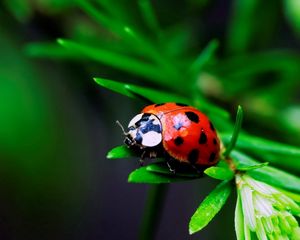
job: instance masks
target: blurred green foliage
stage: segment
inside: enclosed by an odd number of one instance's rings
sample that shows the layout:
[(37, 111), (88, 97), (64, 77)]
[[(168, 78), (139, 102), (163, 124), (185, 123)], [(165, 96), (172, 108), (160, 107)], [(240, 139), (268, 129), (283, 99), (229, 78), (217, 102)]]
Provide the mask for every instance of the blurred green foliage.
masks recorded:
[[(42, 84), (44, 78), (50, 77), (37, 70), (23, 54), (37, 58), (46, 58), (59, 61), (65, 60), (77, 63), (101, 86), (144, 103), (175, 101), (195, 106), (210, 116), (228, 150), (224, 157), (231, 157), (239, 171), (247, 171), (250, 176), (280, 188), (299, 193), (299, 181), (300, 149), (286, 144), (300, 145), (299, 109), (300, 65), (299, 44), (300, 18), (300, 6), (297, 0), (257, 1), (236, 0), (228, 2), (199, 0), (179, 1), (157, 1), (139, 0), (135, 2), (100, 0), (89, 1), (33, 0), (5, 0), (2, 4), (18, 22), (19, 26), (30, 24), (38, 14), (54, 22), (61, 36), (44, 41), (39, 38), (27, 42), (22, 50), (16, 36), (4, 31), (0, 33), (0, 48), (2, 55), (0, 59), (0, 101), (6, 104), (0, 105), (0, 156), (4, 163), (4, 171), (9, 168), (19, 180), (17, 191), (30, 192), (32, 196), (21, 199), (29, 202), (41, 192), (47, 197), (48, 190), (28, 191), (29, 186), (42, 182), (41, 186), (50, 185), (57, 191), (68, 191), (60, 197), (68, 203), (74, 190), (67, 187), (77, 179), (77, 172), (83, 164), (81, 157), (78, 169), (69, 170), (70, 161), (79, 153), (88, 151), (88, 147), (81, 141), (70, 141), (73, 135), (76, 139), (86, 135), (80, 124), (80, 113), (73, 118), (73, 126), (68, 125), (69, 119), (56, 107), (60, 103), (53, 104), (54, 98), (47, 86)], [(166, 183), (196, 179), (192, 173), (180, 172), (174, 177), (160, 161), (133, 171), (128, 178), (128, 182), (151, 183)], [(220, 210), (231, 192), (228, 183), (218, 196), (221, 187), (217, 187), (199, 208), (206, 209), (206, 200), (211, 198), (217, 201), (218, 209), (212, 209), (209, 220)], [(229, 180), (234, 176), (226, 164), (227, 159), (223, 159), (218, 166), (205, 170), (208, 176), (221, 180)], [(122, 146), (108, 152), (108, 158), (121, 158), (136, 155)], [(245, 121), (240, 133), (242, 116), (240, 111), (235, 126), (229, 115), (237, 105), (242, 105), (245, 112)], [(191, 232), (197, 231), (209, 223), (196, 215), (191, 222)], [(18, 167), (10, 169), (11, 159), (18, 163)], [(69, 126), (64, 134), (59, 130), (65, 125)], [(77, 82), (85, 81), (79, 77), (73, 76)], [(18, 25), (6, 25), (5, 30)], [(54, 171), (53, 177), (47, 169)], [(1, 16), (2, 24), (5, 17)], [(265, 166), (267, 161), (271, 166)]]

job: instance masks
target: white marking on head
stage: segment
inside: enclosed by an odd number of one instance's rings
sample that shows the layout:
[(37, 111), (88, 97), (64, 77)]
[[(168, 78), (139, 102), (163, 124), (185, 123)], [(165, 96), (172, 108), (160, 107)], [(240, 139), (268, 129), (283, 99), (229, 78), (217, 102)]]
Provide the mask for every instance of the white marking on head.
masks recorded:
[(162, 131), (161, 123), (157, 116), (153, 114), (143, 115), (146, 113), (140, 113), (142, 114), (138, 114), (129, 122), (128, 126), (129, 130), (128, 133), (131, 137), (136, 143), (138, 145), (140, 145), (144, 147), (152, 147), (156, 146), (160, 144), (162, 140), (162, 136), (161, 129)]
[(138, 114), (133, 118), (132, 118), (128, 125), (128, 128), (133, 127), (135, 127), (135, 125), (142, 117), (143, 113), (139, 114)]
[(149, 147), (153, 147), (159, 145), (162, 140), (162, 134), (160, 133), (158, 133), (154, 131), (150, 131), (142, 135), (143, 139), (142, 141), (142, 145)]

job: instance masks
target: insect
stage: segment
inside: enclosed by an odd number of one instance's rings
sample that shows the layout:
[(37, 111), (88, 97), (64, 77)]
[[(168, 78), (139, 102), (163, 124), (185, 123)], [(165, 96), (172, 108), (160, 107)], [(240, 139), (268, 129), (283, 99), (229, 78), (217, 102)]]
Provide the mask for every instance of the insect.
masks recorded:
[(141, 151), (141, 162), (146, 157), (154, 158), (162, 155), (166, 159), (171, 172), (172, 170), (169, 159), (189, 164), (195, 167), (206, 167), (214, 165), (218, 162), (220, 151), (220, 141), (213, 125), (206, 115), (195, 108), (184, 104), (168, 102), (170, 103), (155, 104), (147, 106), (138, 114), (132, 118), (128, 125), (128, 132), (125, 132), (119, 121), (118, 124), (122, 127), (125, 137), (124, 143), (129, 147)]

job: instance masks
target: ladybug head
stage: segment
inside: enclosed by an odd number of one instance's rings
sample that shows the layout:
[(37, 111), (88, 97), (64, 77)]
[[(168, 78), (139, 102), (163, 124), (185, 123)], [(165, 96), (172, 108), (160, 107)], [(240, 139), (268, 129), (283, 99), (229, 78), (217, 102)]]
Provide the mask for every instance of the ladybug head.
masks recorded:
[(152, 147), (154, 147), (160, 144), (162, 140), (162, 130), (161, 123), (159, 119), (156, 115), (148, 113), (142, 113), (137, 115), (129, 122), (128, 127), (128, 132), (125, 132), (122, 126), (121, 127), (125, 136), (125, 138), (124, 143), (128, 146), (137, 146), (141, 148)]

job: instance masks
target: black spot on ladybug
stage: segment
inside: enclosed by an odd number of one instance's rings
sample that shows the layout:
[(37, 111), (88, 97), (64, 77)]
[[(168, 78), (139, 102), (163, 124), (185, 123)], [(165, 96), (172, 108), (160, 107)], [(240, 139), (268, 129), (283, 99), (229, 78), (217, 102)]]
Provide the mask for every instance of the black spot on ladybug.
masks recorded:
[(209, 122), (211, 130), (214, 131), (215, 131), (215, 129), (212, 123), (210, 122)]
[(187, 104), (179, 103), (174, 103), (178, 106), (189, 106)]
[(203, 144), (207, 143), (207, 137), (203, 130), (202, 131), (200, 135), (199, 142), (198, 140), (199, 144)]
[(183, 144), (184, 141), (182, 137), (178, 136), (179, 137), (176, 137), (174, 141), (175, 145), (179, 146), (179, 145)]
[(216, 145), (217, 143), (217, 141), (215, 137), (213, 140), (213, 144)]
[(183, 123), (179, 122), (177, 123), (173, 126), (176, 130), (180, 130), (180, 129), (183, 125)]
[(184, 113), (186, 114), (187, 118), (188, 117), (190, 121), (197, 123), (199, 122), (199, 117), (196, 113), (189, 111)]
[(213, 162), (215, 160), (216, 154), (215, 153), (211, 153), (209, 159), (208, 160), (209, 162)]
[(151, 113), (143, 113), (142, 118), (144, 120), (148, 120), (151, 115)]
[(160, 104), (155, 104), (154, 107), (158, 107), (166, 104), (164, 103), (158, 103)]
[(144, 122), (145, 122), (149, 120), (149, 117), (152, 115), (149, 113), (144, 113), (141, 118), (141, 119), (134, 124), (138, 127), (140, 127), (143, 121)]
[(188, 160), (191, 164), (195, 164), (197, 162), (199, 154), (199, 150), (197, 149), (193, 149), (188, 155)]

